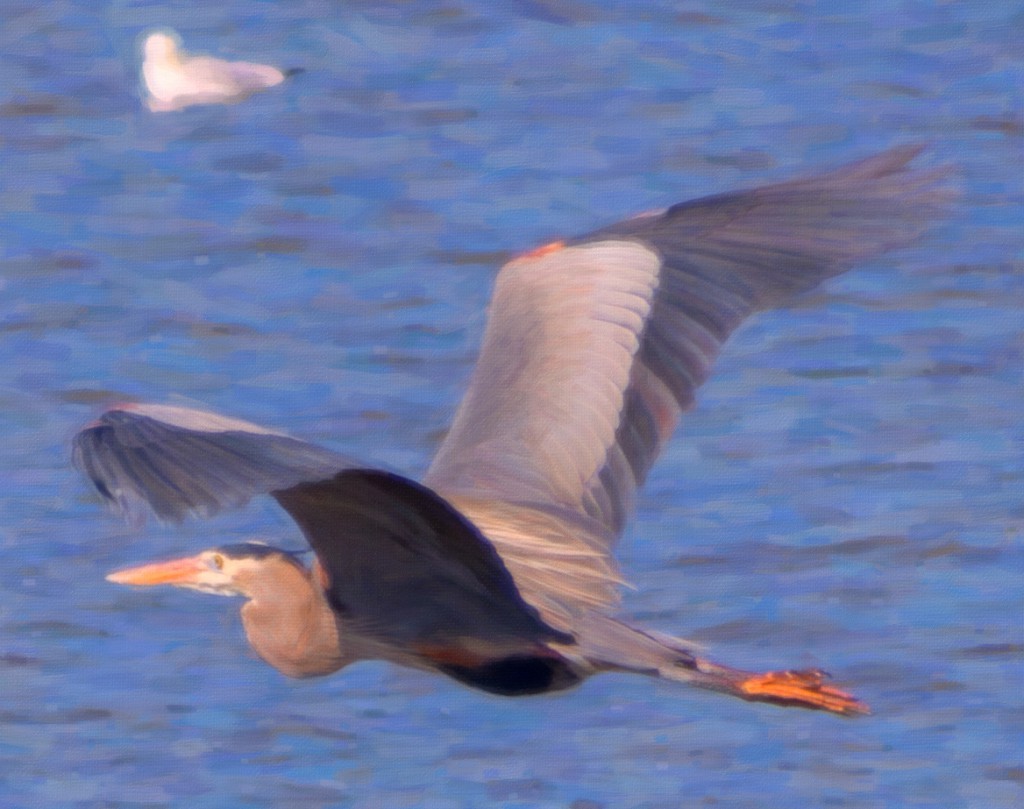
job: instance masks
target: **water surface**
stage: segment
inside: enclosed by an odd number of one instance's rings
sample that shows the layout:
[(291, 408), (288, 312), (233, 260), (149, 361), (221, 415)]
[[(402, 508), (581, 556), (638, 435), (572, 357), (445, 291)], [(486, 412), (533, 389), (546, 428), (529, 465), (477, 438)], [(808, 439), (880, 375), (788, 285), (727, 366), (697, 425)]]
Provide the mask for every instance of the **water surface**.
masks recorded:
[[(1018, 807), (1024, 800), (1022, 467), (1024, 139), (1024, 17), (1009, 3), (740, 3), (443, 0), (419, 3), (66, 2), (0, 4), (0, 386), (3, 493), (0, 526), (0, 805), (24, 807), (573, 807)], [(749, 667), (824, 666), (875, 709), (860, 722), (745, 703), (639, 678), (604, 676), (560, 696), (504, 702), (419, 673), (367, 662), (322, 681), (292, 682), (258, 661), (244, 643), (235, 602), (181, 591), (132, 591), (103, 581), (110, 568), (257, 536), (300, 548), (297, 530), (267, 503), (182, 529), (125, 526), (105, 513), (68, 464), (68, 438), (106, 403), (125, 399), (196, 404), (270, 425), (418, 475), (427, 465), (471, 371), (495, 268), (510, 254), (681, 199), (791, 176), (905, 142), (931, 142), (925, 164), (956, 163), (965, 194), (963, 212), (920, 245), (832, 282), (787, 310), (762, 315), (737, 333), (644, 493), (620, 554), (632, 582), (621, 614), (707, 644), (717, 658)], [(153, 26), (177, 27), (191, 49), (306, 69), (288, 84), (238, 105), (154, 116), (140, 105), (136, 80), (138, 36)]]

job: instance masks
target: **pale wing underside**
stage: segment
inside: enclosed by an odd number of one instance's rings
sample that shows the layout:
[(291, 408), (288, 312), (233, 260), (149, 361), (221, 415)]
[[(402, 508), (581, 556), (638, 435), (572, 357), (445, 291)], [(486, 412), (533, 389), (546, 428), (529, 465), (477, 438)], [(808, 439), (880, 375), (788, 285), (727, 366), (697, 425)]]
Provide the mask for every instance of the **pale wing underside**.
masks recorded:
[(574, 632), (581, 612), (609, 607), (618, 601), (620, 588), (623, 582), (607, 549), (610, 539), (605, 528), (598, 521), (565, 509), (543, 509), (525, 504), (468, 498), (452, 495), (447, 498), (462, 514), (466, 515), (496, 549), (525, 599), (540, 611), (546, 622), (560, 629)]
[(426, 478), (427, 484), (444, 491), (457, 481), (456, 490), (498, 489), (503, 499), (571, 506), (606, 462), (608, 447), (613, 444), (633, 359), (657, 283), (660, 259), (651, 249), (632, 241), (605, 241), (522, 258), (507, 264), (497, 279), (480, 360), (450, 432)]
[(936, 186), (944, 172), (915, 172), (905, 167), (920, 149), (897, 149), (817, 177), (684, 203), (657, 214), (627, 220), (583, 238), (574, 246), (540, 251), (507, 264), (498, 277), (481, 354), (465, 398), (427, 476), (426, 483), (449, 497), (533, 505), (542, 509), (566, 509), (604, 525), (584, 543), (610, 545), (630, 514), (635, 492), (732, 331), (752, 312), (784, 301), (863, 260), (911, 242), (944, 210), (948, 195)]

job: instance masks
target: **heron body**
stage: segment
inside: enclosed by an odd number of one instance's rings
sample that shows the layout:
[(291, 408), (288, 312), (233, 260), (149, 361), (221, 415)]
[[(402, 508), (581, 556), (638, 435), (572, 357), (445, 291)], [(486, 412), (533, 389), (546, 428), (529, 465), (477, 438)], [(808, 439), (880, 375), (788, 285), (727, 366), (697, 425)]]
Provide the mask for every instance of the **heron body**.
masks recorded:
[(112, 581), (129, 584), (170, 584), (245, 596), (242, 618), (248, 639), (261, 657), (289, 676), (316, 676), (368, 657), (440, 672), (481, 690), (511, 695), (560, 690), (602, 671), (634, 672), (684, 682), (751, 700), (819, 709), (850, 716), (867, 710), (856, 698), (826, 684), (820, 671), (745, 672), (705, 660), (685, 641), (627, 625), (612, 616), (622, 581), (611, 552), (632, 510), (636, 492), (731, 332), (751, 313), (777, 305), (862, 261), (913, 241), (945, 207), (940, 173), (909, 169), (917, 148), (899, 148), (819, 176), (687, 202), (534, 251), (507, 263), (497, 277), (479, 360), (453, 424), (421, 484), (259, 425), (185, 408), (130, 403), (109, 410), (75, 437), (74, 459), (104, 497), (126, 512), (146, 508), (168, 520), (239, 506), (258, 493), (271, 494), (296, 522), (316, 555), (309, 570), (288, 553), (250, 543), (111, 574)]

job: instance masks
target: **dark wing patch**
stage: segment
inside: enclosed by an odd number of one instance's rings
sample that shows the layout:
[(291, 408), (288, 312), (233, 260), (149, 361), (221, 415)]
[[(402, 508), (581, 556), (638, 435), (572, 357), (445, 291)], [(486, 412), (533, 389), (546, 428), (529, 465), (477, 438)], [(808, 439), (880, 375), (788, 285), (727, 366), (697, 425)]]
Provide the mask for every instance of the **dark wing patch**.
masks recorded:
[(573, 642), (571, 637), (548, 626), (522, 597), (496, 550), (466, 518), (432, 490), (399, 476), (376, 470), (346, 469), (327, 481), (304, 483), (273, 494), (304, 532), (327, 575), (329, 601), (363, 635), (408, 646), (457, 646), (471, 639), (487, 654), (507, 648), (515, 649), (546, 641)]

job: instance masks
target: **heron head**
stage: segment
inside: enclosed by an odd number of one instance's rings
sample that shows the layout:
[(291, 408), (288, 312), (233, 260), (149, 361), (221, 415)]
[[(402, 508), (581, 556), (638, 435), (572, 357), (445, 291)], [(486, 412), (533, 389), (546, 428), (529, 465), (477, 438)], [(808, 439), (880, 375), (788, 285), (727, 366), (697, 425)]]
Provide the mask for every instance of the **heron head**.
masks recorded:
[(252, 597), (260, 581), (268, 576), (278, 563), (305, 569), (294, 553), (257, 542), (246, 542), (206, 550), (194, 556), (143, 565), (112, 572), (105, 578), (113, 583), (146, 586), (166, 584), (218, 595)]

